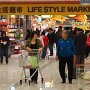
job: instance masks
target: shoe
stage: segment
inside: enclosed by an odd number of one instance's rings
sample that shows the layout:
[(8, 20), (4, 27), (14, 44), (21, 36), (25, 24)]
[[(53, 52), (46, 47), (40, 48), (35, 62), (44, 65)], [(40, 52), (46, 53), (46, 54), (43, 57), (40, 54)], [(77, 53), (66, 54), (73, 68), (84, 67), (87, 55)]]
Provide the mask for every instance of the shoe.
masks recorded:
[(70, 81), (69, 84), (72, 84), (72, 81)]
[(5, 63), (8, 64), (8, 62)]
[(54, 55), (50, 55), (48, 56), (52, 56)]
[(36, 81), (32, 81), (36, 84), (39, 82)]
[(62, 81), (62, 83), (66, 83), (66, 81)]

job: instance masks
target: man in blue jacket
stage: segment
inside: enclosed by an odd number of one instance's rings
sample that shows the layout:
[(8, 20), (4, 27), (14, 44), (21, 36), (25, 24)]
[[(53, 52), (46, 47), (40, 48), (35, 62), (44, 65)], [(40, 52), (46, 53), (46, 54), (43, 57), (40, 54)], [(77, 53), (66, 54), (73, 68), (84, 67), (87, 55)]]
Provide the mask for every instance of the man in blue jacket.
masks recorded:
[(62, 30), (62, 38), (58, 41), (57, 50), (57, 57), (59, 60), (59, 69), (60, 75), (62, 79), (62, 83), (66, 83), (65, 72), (65, 66), (67, 62), (68, 70), (68, 78), (69, 84), (72, 84), (73, 74), (73, 68), (74, 60), (73, 56), (75, 55), (75, 48), (74, 43), (72, 39), (68, 38), (68, 31), (64, 30), (63, 32)]

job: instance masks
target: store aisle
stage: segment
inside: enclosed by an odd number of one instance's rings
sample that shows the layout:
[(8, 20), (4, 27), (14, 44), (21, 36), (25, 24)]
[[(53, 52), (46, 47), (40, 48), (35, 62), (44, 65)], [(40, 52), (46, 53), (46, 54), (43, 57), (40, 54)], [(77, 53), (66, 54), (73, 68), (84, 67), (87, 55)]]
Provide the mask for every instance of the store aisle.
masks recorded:
[[(19, 83), (21, 73), (22, 69), (22, 68), (19, 67), (18, 58), (19, 55), (13, 55), (11, 58), (10, 56), (9, 63), (8, 65), (4, 64), (0, 65), (0, 90), (9, 90), (8, 88), (13, 84), (15, 84), (15, 88), (17, 89), (11, 89), (14, 90), (79, 90), (79, 88), (82, 82), (82, 80), (76, 79), (78, 80), (73, 80), (73, 84), (69, 85), (71, 84), (68, 84), (68, 80), (66, 84), (62, 84), (61, 81), (61, 79), (59, 75), (58, 68), (58, 62), (55, 61), (55, 57), (53, 57), (53, 59), (42, 61), (40, 64), (42, 68), (41, 68), (43, 76), (44, 76), (44, 82), (45, 83), (41, 84), (41, 78), (39, 74), (38, 80), (38, 84), (31, 83), (30, 87), (28, 84), (28, 82), (26, 83), (22, 83), (24, 84), (20, 86)], [(90, 62), (89, 58), (90, 59), (89, 57), (88, 59), (85, 61), (89, 63)], [(26, 70), (27, 74), (29, 74), (29, 70)], [(86, 88), (85, 90), (87, 90)]]

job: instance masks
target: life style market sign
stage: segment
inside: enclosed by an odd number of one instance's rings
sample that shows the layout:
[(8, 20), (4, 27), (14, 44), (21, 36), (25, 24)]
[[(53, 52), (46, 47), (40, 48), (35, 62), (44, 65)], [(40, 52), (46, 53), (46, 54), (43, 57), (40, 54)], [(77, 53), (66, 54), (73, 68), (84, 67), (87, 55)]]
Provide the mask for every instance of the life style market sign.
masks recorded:
[(90, 15), (90, 5), (86, 5), (74, 4), (20, 4), (22, 5), (18, 4), (0, 4), (0, 15), (82, 15), (80, 14), (84, 15), (82, 14)]

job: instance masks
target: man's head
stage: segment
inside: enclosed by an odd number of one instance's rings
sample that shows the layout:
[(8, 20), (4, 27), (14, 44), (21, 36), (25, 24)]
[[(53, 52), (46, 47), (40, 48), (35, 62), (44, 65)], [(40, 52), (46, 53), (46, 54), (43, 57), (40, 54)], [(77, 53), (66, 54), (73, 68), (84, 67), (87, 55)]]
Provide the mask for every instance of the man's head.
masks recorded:
[(59, 25), (58, 30), (62, 30), (62, 26), (60, 26)]
[(62, 33), (62, 37), (63, 39), (67, 39), (68, 35), (68, 31), (67, 30), (63, 30)]
[(83, 32), (83, 29), (77, 28), (76, 33), (79, 34), (81, 32)]
[(40, 34), (44, 36), (45, 35), (45, 31), (44, 31)]
[(2, 32), (1, 35), (1, 37), (6, 37), (6, 32)]
[(54, 30), (51, 28), (49, 28), (48, 31), (51, 32)]

